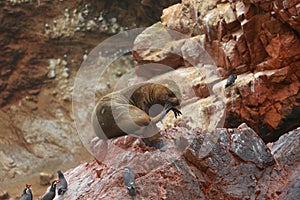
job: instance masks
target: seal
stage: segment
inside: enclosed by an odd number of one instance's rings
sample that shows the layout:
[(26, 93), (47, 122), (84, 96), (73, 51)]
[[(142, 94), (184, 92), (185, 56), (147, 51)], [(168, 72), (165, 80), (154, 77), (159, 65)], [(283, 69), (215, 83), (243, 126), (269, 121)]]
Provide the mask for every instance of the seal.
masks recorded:
[(129, 134), (134, 135), (138, 137), (142, 137), (146, 145), (160, 148), (164, 145), (163, 142), (162, 137), (159, 133), (159, 129), (156, 125), (169, 111), (173, 111), (176, 118), (182, 113), (175, 107), (180, 106), (180, 99), (181, 97), (179, 87), (174, 81), (168, 80), (164, 80), (156, 83), (143, 83), (131, 86), (109, 94), (101, 98), (97, 103), (92, 114), (92, 122), (94, 131), (99, 138), (105, 140), (115, 138)]

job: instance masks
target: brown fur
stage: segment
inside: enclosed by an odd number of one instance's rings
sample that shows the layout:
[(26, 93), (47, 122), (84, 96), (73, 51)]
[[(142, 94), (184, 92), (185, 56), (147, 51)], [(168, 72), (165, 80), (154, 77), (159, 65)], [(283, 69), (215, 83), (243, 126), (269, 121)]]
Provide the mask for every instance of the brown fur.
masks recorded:
[[(164, 81), (159, 83), (145, 83), (132, 86), (109, 94), (100, 99), (96, 105), (92, 117), (92, 121), (94, 128), (94, 130), (99, 138), (104, 139), (109, 139), (127, 135), (127, 133), (142, 137), (146, 144), (151, 145), (151, 143), (162, 140), (159, 130), (156, 123), (162, 119), (166, 113), (161, 107), (149, 113), (150, 107), (158, 103), (162, 106), (169, 104), (174, 107), (179, 105), (180, 101), (180, 94), (179, 89), (175, 82), (171, 81)], [(171, 90), (167, 88), (173, 88)], [(103, 132), (100, 131), (102, 128)]]

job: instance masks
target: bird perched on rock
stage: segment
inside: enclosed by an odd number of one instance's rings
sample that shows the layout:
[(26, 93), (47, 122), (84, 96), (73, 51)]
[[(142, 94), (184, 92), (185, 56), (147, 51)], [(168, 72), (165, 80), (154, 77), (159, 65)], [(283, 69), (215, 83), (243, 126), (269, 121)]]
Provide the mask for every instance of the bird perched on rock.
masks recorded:
[(68, 184), (62, 172), (60, 171), (62, 170), (58, 170), (57, 172), (59, 180), (59, 183), (57, 185), (58, 195), (62, 195), (66, 192), (68, 185)]
[(55, 196), (56, 192), (55, 189), (56, 191), (56, 185), (61, 181), (57, 180), (54, 180), (52, 183), (50, 188), (46, 194), (45, 193), (41, 199), (42, 200), (53, 200)]
[(20, 199), (21, 200), (32, 200), (33, 198), (32, 192), (30, 188), (31, 186), (31, 184), (26, 184), (25, 189), (24, 188), (23, 193)]
[(229, 75), (229, 76), (226, 83), (225, 88), (226, 88), (233, 84), (237, 78), (237, 75), (233, 74)]
[(125, 167), (124, 169), (123, 180), (126, 187), (130, 196), (132, 196), (134, 198), (136, 196), (135, 185), (135, 176), (133, 172), (130, 167)]

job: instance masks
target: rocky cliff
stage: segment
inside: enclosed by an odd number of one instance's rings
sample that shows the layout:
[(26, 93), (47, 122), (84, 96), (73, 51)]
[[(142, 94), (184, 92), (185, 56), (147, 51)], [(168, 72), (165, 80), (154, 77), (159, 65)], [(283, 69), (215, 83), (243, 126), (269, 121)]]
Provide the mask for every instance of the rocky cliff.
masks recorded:
[[(87, 199), (92, 198), (115, 199), (130, 199), (122, 181), (123, 168), (128, 165), (136, 172), (137, 195), (138, 199), (296, 199), (299, 194), (299, 128), (299, 105), (300, 101), (299, 86), (299, 3), (295, 1), (253, 1), (249, 0), (221, 1), (200, 1), (182, 0), (182, 2), (171, 6), (163, 11), (161, 21), (146, 29), (136, 38), (133, 49), (133, 56), (136, 61), (136, 72), (138, 76), (133, 82), (145, 81), (151, 78), (171, 78), (178, 83), (183, 94), (182, 118), (175, 120), (169, 116), (162, 122), (162, 132), (167, 142), (167, 152), (161, 152), (147, 147), (138, 139), (126, 136), (109, 142), (108, 159), (84, 164), (67, 172), (70, 188), (66, 195), (66, 199)], [(226, 80), (231, 74), (237, 74), (237, 79), (233, 85), (225, 88)], [(249, 126), (241, 125), (245, 121)], [(218, 128), (224, 126), (228, 129)]]
[[(160, 126), (168, 144), (168, 149), (165, 153), (145, 146), (141, 140), (128, 136), (108, 142), (112, 149), (105, 162), (99, 161), (82, 164), (66, 173), (70, 187), (64, 199), (130, 199), (122, 182), (123, 167), (130, 165), (136, 174), (138, 198), (145, 199), (294, 199), (299, 195), (299, 131), (300, 99), (299, 88), (300, 68), (299, 21), (300, 3), (291, 0), (277, 1), (268, 0), (198, 1), (187, 0), (177, 1), (161, 1), (144, 0), (140, 1), (36, 1), (1, 1), (0, 44), (1, 50), (0, 73), (1, 117), (0, 174), (7, 179), (45, 169), (44, 164), (55, 163), (53, 169), (88, 158), (75, 132), (71, 110), (71, 94), (75, 74), (87, 52), (105, 38), (120, 31), (153, 24), (161, 16), (161, 21), (146, 29), (136, 38), (132, 52), (138, 77), (129, 81), (134, 83), (161, 75), (158, 79), (170, 77), (177, 81), (183, 93), (182, 118), (175, 120), (169, 115)], [(104, 93), (111, 90), (118, 72), (114, 71), (101, 83)], [(238, 74), (235, 83), (225, 89), (226, 80), (230, 74)], [(117, 69), (124, 70), (122, 62)], [(160, 12), (164, 7), (171, 6)]]
[[(198, 48), (203, 47), (210, 56), (219, 74), (218, 79), (211, 83), (211, 76), (204, 77), (192, 85), (197, 96), (205, 99), (208, 95), (208, 91), (231, 74), (238, 74), (236, 84), (225, 90), (228, 101), (226, 101), (226, 116), (225, 127), (235, 127), (245, 121), (262, 137), (265, 142), (275, 141), (282, 134), (299, 126), (298, 116), (299, 112), (299, 59), (300, 53), (299, 44), (299, 3), (295, 1), (199, 1), (200, 2), (184, 0), (180, 4), (176, 4), (164, 10), (160, 22), (147, 29), (137, 40), (133, 54), (139, 65), (147, 63), (157, 63), (167, 65), (172, 68), (196, 66), (200, 68), (202, 64), (207, 64), (206, 55), (203, 59), (204, 51)], [(186, 39), (166, 36), (168, 34), (161, 34), (165, 27), (189, 36)], [(153, 50), (148, 51), (149, 47)]]

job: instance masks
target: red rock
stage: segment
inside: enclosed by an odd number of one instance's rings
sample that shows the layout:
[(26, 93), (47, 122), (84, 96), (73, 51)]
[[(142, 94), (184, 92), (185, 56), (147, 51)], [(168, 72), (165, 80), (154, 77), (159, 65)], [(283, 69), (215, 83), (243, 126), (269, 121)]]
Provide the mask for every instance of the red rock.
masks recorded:
[[(143, 146), (141, 152), (136, 152), (130, 145), (124, 152), (112, 159), (113, 165), (105, 166), (94, 161), (90, 163), (81, 165), (65, 173), (66, 178), (69, 182), (69, 186), (64, 198), (71, 199), (93, 199), (97, 198), (114, 199), (130, 198), (122, 181), (123, 167), (130, 165), (136, 176), (137, 199), (208, 199), (236, 199), (247, 198), (282, 199), (286, 198), (295, 199), (299, 192), (297, 188), (299, 173), (299, 153), (298, 142), (300, 138), (300, 131), (296, 130), (281, 137), (279, 141), (274, 143), (269, 149), (251, 128), (244, 124), (235, 129), (218, 129), (212, 132), (202, 131), (198, 129), (189, 130), (179, 127), (167, 130), (164, 134), (169, 145), (181, 134), (181, 139), (185, 138), (188, 143), (181, 154), (177, 154), (172, 161), (150, 168), (144, 163), (137, 164), (126, 158), (129, 154), (133, 159), (137, 156), (153, 160), (160, 159), (164, 157), (174, 156), (174, 152), (170, 149), (163, 153), (157, 150), (149, 152)], [(102, 171), (97, 177), (97, 171)]]
[(6, 86), (7, 85), (6, 82), (1, 79), (0, 80), (0, 91), (2, 91)]
[(285, 67), (275, 71), (274, 74), (272, 74), (269, 78), (270, 81), (274, 83), (279, 83), (285, 80), (287, 80), (287, 76), (290, 75), (290, 69), (287, 65), (287, 67)]
[(297, 1), (293, 0), (288, 0), (286, 1), (275, 1), (273, 5), (273, 11), (279, 18), (285, 22), (290, 25), (291, 29), (292, 28), (299, 33), (300, 31), (299, 14), (299, 5)]
[(261, 26), (263, 22), (269, 18), (266, 16), (260, 17), (262, 16), (255, 16), (252, 18), (242, 26), (245, 38), (249, 51), (251, 59), (251, 64), (254, 65), (259, 63), (263, 61), (267, 56), (266, 50), (264, 48), (262, 43), (261, 42), (259, 37), (258, 37), (261, 30)]
[(194, 90), (197, 97), (201, 98), (205, 98), (209, 96), (210, 94), (209, 90), (206, 84), (199, 84), (194, 86), (193, 85), (193, 90)]
[(278, 126), (281, 120), (281, 116), (278, 112), (274, 107), (270, 107), (272, 108), (266, 112), (265, 119), (266, 124), (270, 126), (274, 129)]
[(266, 49), (269, 55), (273, 58), (289, 59), (293, 59), (295, 57), (300, 55), (300, 48), (299, 50), (300, 43), (299, 38), (290, 32), (289, 32), (282, 35), (280, 35), (272, 39), (270, 43), (267, 47)]
[[(296, 124), (291, 127), (300, 126), (293, 116), (293, 112), (298, 112), (299, 106), (296, 102), (295, 97), (299, 95), (299, 80), (300, 74), (299, 69), (300, 47), (299, 38), (295, 31), (299, 23), (294, 22), (296, 18), (292, 19), (292, 13), (298, 12), (299, 8), (293, 1), (288, 1), (284, 2), (278, 1), (274, 2), (262, 0), (244, 1), (235, 1), (231, 3), (230, 8), (228, 3), (210, 2), (196, 3), (189, 0), (185, 0), (181, 5), (179, 4), (172, 8), (180, 8), (180, 15), (168, 12), (164, 13), (164, 19), (175, 19), (174, 16), (181, 16), (184, 7), (189, 7), (183, 18), (190, 16), (189, 20), (193, 22), (187, 30), (193, 30), (193, 24), (201, 25), (206, 36), (204, 46), (214, 60), (217, 66), (224, 69), (222, 74), (226, 76), (233, 72), (238, 74), (238, 77), (243, 76), (250, 72), (254, 72), (256, 76), (247, 81), (238, 83), (225, 92), (228, 98), (225, 125), (231, 127), (245, 121), (253, 128), (257, 131), (260, 136), (266, 141), (273, 141), (277, 139), (282, 132), (280, 130), (287, 124)], [(186, 43), (183, 44), (182, 52), (185, 65), (197, 65), (199, 56), (197, 46)], [(193, 86), (198, 96), (209, 98), (205, 84), (199, 83)], [(177, 21), (167, 20), (168, 27), (172, 27), (176, 30), (186, 32), (180, 27), (179, 18)], [(224, 26), (234, 22), (240, 24), (232, 29)], [(276, 108), (276, 114), (273, 119), (266, 120), (265, 115), (269, 116), (275, 113), (274, 108)], [(236, 18), (232, 15), (231, 8), (236, 8)], [(198, 10), (198, 21), (194, 17), (194, 10)], [(199, 38), (203, 38), (203, 35), (198, 35)], [(262, 72), (261, 76), (258, 72)], [(288, 120), (292, 117), (292, 121)], [(202, 39), (200, 43), (203, 44)]]
[(6, 200), (10, 198), (9, 193), (6, 191), (0, 191), (0, 200)]

